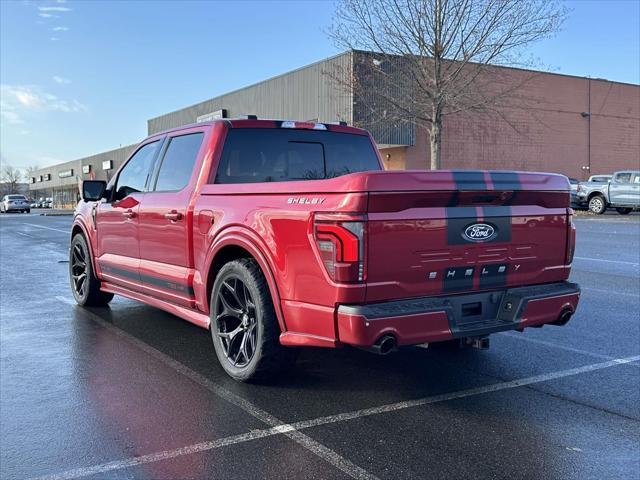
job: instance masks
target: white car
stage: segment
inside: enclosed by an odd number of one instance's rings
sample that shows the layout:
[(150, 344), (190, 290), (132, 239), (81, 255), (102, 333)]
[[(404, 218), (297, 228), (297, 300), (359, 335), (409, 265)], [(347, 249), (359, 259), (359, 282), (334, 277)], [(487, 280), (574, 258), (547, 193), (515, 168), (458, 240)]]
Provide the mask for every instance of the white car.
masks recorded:
[(30, 213), (30, 204), (25, 196), (16, 194), (12, 194), (8, 195), (5, 195), (0, 203), (0, 213), (5, 213), (15, 211)]

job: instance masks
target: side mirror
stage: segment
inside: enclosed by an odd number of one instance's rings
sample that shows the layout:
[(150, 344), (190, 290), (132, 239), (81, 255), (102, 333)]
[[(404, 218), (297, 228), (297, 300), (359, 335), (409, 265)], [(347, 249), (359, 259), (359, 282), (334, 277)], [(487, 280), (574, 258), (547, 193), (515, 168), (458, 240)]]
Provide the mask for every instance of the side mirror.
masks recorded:
[(82, 199), (88, 202), (93, 201), (97, 201), (101, 200), (104, 196), (106, 190), (107, 184), (105, 181), (95, 180), (87, 180), (82, 182)]

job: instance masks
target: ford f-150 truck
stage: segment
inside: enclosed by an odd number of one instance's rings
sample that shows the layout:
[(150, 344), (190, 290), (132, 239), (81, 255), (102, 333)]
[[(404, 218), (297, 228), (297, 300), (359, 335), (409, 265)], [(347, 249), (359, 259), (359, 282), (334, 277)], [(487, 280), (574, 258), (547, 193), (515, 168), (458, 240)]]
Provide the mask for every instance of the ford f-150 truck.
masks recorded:
[(640, 171), (620, 171), (614, 173), (610, 180), (601, 182), (580, 182), (576, 193), (577, 201), (581, 204), (586, 204), (591, 212), (598, 214), (602, 214), (610, 207), (616, 208), (617, 212), (623, 215), (629, 214), (633, 209), (640, 209)]
[(244, 381), (267, 377), (292, 363), (297, 346), (330, 347), (350, 345), (385, 354), (400, 346), (441, 342), (484, 346), (490, 333), (552, 324), (564, 325), (576, 310), (580, 293), (578, 285), (568, 282), (575, 242), (567, 178), (561, 175), (494, 171), (385, 171), (373, 139), (366, 131), (342, 124), (262, 120), (251, 117), (192, 125), (157, 134), (145, 139), (109, 182), (84, 181), (72, 228), (69, 269), (72, 292), (79, 305), (106, 305), (116, 293), (161, 308), (210, 331), (218, 360), (231, 377)]

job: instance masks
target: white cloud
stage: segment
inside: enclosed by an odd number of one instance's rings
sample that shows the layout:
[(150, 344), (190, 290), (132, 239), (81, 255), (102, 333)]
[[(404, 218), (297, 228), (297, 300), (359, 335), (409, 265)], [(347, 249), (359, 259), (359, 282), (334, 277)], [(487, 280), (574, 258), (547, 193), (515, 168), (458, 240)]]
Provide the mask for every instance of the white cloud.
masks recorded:
[(52, 112), (75, 113), (87, 111), (87, 107), (75, 99), (64, 100), (48, 92), (37, 86), (27, 85), (10, 85), (2, 84), (0, 87), (0, 113), (3, 123), (18, 125), (24, 123), (24, 116), (30, 114), (44, 112)]
[(60, 31), (68, 31), (69, 29), (68, 27), (58, 26), (51, 29), (55, 32)]
[(24, 122), (16, 112), (9, 110), (5, 109), (4, 106), (0, 110), (0, 118), (3, 124), (4, 123), (15, 125), (23, 124)]
[(67, 12), (72, 10), (72, 9), (68, 7), (56, 6), (39, 6), (38, 9), (41, 12)]
[(60, 39), (59, 38), (54, 36), (50, 37), (51, 42), (52, 41), (56, 41)]
[(38, 15), (43, 18), (58, 18), (58, 16), (56, 15), (51, 14), (47, 13), (39, 13)]
[(67, 84), (71, 83), (71, 80), (56, 75), (52, 77), (52, 80), (58, 84)]

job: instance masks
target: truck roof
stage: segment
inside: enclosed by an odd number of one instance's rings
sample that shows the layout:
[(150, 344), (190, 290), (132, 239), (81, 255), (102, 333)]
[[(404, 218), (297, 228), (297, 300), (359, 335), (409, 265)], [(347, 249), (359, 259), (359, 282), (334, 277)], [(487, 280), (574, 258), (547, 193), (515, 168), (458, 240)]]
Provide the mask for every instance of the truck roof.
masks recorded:
[(176, 127), (159, 132), (149, 136), (148, 138), (164, 135), (175, 132), (190, 129), (195, 127), (208, 126), (223, 122), (227, 124), (230, 128), (291, 128), (324, 130), (333, 132), (354, 134), (361, 135), (368, 135), (367, 131), (360, 128), (338, 123), (328, 123), (308, 121), (292, 120), (261, 119), (243, 118), (228, 118), (189, 124)]

